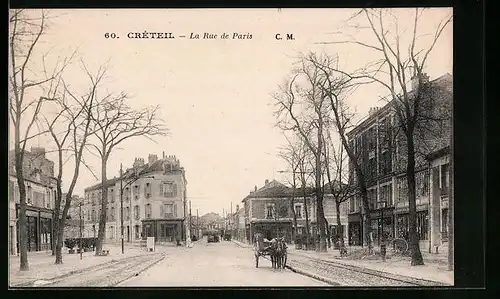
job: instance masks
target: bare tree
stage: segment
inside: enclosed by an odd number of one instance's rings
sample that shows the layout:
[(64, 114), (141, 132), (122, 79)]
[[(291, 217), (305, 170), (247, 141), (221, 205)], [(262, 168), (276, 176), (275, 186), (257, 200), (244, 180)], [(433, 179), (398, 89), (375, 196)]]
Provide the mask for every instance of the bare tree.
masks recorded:
[[(64, 90), (59, 97), (54, 99), (55, 110), (60, 111), (50, 120), (44, 116), (45, 123), (51, 136), (57, 147), (58, 155), (57, 196), (55, 201), (54, 214), (54, 229), (56, 249), (55, 252), (56, 257), (55, 264), (62, 264), (62, 252), (65, 223), (71, 203), (73, 192), (79, 176), (81, 163), (85, 166), (93, 173), (89, 166), (86, 163), (83, 157), (84, 150), (87, 144), (88, 137), (92, 134), (92, 110), (102, 101), (107, 97), (100, 99), (97, 92), (106, 74), (106, 66), (101, 66), (95, 74), (91, 73), (82, 60), (82, 67), (89, 81), (89, 88), (83, 95), (79, 95), (71, 91), (69, 86), (63, 81)], [(74, 163), (73, 173), (68, 190), (65, 196), (64, 206), (61, 206), (62, 199), (63, 155), (66, 145), (72, 153), (69, 158), (74, 157)], [(65, 124), (65, 129), (61, 132), (57, 132), (57, 124)]]
[(98, 238), (96, 248), (96, 255), (100, 255), (105, 235), (106, 219), (106, 213), (108, 201), (108, 187), (106, 186), (107, 176), (107, 163), (111, 153), (117, 146), (127, 140), (141, 136), (150, 139), (154, 136), (163, 136), (167, 135), (167, 130), (162, 121), (157, 116), (159, 106), (144, 108), (140, 110), (134, 110), (125, 103), (127, 96), (122, 93), (114, 97), (109, 97), (99, 105), (94, 107), (92, 114), (93, 128), (93, 136), (97, 139), (95, 144), (89, 142), (89, 147), (101, 160), (101, 210), (99, 218), (99, 223)]
[(370, 253), (372, 249), (371, 236), (371, 209), (367, 191), (367, 180), (366, 176), (368, 169), (362, 165), (362, 151), (360, 146), (355, 147), (354, 144), (349, 144), (347, 131), (352, 125), (353, 114), (349, 110), (346, 100), (351, 91), (366, 82), (353, 83), (353, 77), (338, 71), (338, 57), (334, 58), (326, 54), (319, 56), (311, 52), (306, 59), (319, 71), (320, 82), (319, 87), (324, 93), (328, 100), (328, 107), (332, 113), (332, 117), (327, 120), (332, 122), (340, 138), (341, 144), (347, 155), (356, 180), (357, 186), (362, 203), (363, 227), (363, 232), (364, 242), (368, 247)]
[[(425, 9), (415, 8), (414, 13), (412, 30), (406, 52), (400, 50), (405, 46), (401, 39), (402, 35), (399, 19), (391, 9), (363, 9), (352, 18), (363, 17), (368, 26), (364, 28), (368, 30), (375, 39), (375, 44), (366, 43), (357, 39), (353, 41), (332, 42), (336, 43), (353, 43), (379, 54), (379, 60), (371, 63), (358, 71), (355, 76), (350, 76), (350, 79), (367, 80), (378, 83), (389, 91), (391, 103), (397, 119), (397, 124), (403, 137), (404, 146), (406, 150), (406, 177), (408, 189), (409, 213), (409, 229), (410, 247), (412, 258), (411, 265), (424, 265), (419, 246), (419, 239), (416, 226), (416, 182), (415, 178), (416, 166), (416, 156), (419, 150), (418, 139), (423, 141), (427, 138), (417, 138), (419, 132), (432, 132), (437, 126), (429, 126), (429, 122), (443, 122), (443, 117), (429, 114), (430, 111), (434, 111), (430, 106), (438, 96), (432, 94), (435, 90), (428, 81), (424, 71), (429, 55), (433, 50), (443, 31), (452, 20), (452, 14), (440, 21), (428, 45), (419, 47), (417, 46), (422, 36), (418, 32), (420, 21)], [(356, 29), (363, 29), (360, 25)], [(410, 81), (412, 86), (408, 87)], [(390, 25), (394, 26), (389, 30)]]
[[(328, 112), (327, 107), (327, 97), (323, 89), (320, 87), (321, 83), (320, 72), (307, 59), (301, 58), (300, 65), (295, 71), (290, 81), (280, 87), (280, 91), (274, 95), (276, 101), (278, 122), (279, 126), (284, 130), (290, 130), (295, 132), (300, 135), (308, 148), (314, 156), (315, 166), (315, 189), (317, 216), (317, 221), (320, 238), (319, 243), (319, 251), (326, 251), (326, 234), (324, 220), (322, 181), (323, 133)], [(298, 82), (301, 78), (303, 82)]]
[[(347, 161), (344, 148), (341, 142), (337, 147), (334, 143), (329, 132), (328, 132), (324, 142), (325, 146), (325, 169), (328, 180), (329, 191), (332, 195), (335, 202), (336, 212), (337, 234), (336, 236), (339, 242), (339, 249), (342, 256), (345, 251), (344, 239), (341, 221), (341, 205), (351, 197), (352, 193), (352, 185), (348, 184), (349, 169), (346, 167)], [(333, 169), (334, 176), (332, 177), (332, 171)]]
[(295, 212), (295, 199), (297, 187), (297, 177), (296, 175), (300, 164), (297, 162), (301, 159), (297, 158), (300, 154), (296, 145), (285, 135), (285, 137), (287, 140), (287, 144), (284, 148), (279, 154), (280, 157), (284, 159), (292, 171), (292, 181), (290, 182), (292, 187), (292, 191), (290, 203), (290, 206), (292, 213), (293, 222), (292, 239), (295, 242), (297, 231), (297, 216)]
[[(10, 117), (14, 127), (14, 139), (15, 169), (20, 198), (18, 219), (20, 260), (20, 270), (29, 270), (27, 251), (27, 231), (25, 174), (23, 172), (24, 156), (27, 142), (31, 139), (45, 133), (41, 132), (31, 135), (32, 126), (36, 123), (43, 104), (49, 99), (49, 95), (53, 93), (53, 84), (49, 85), (48, 92), (45, 86), (57, 78), (67, 64), (69, 59), (58, 62), (50, 72), (45, 68), (45, 54), (42, 58), (43, 70), (36, 74), (34, 63), (35, 51), (47, 29), (48, 12), (41, 10), (39, 17), (22, 10), (11, 10), (9, 18), (9, 103), (9, 109)], [(33, 90), (38, 87), (43, 96), (34, 97), (29, 92)], [(27, 128), (22, 126), (27, 124)]]

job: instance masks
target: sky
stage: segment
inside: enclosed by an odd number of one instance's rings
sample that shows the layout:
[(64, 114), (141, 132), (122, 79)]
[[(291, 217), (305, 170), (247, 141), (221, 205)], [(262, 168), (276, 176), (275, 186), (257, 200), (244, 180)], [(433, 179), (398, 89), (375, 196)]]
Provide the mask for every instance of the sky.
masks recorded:
[[(198, 210), (200, 215), (211, 212), (220, 213), (233, 209), (255, 186), (262, 187), (266, 179), (286, 182), (286, 174), (279, 172), (288, 170), (286, 164), (278, 156), (279, 148), (287, 143), (283, 134), (276, 126), (274, 101), (271, 95), (290, 73), (298, 54), (313, 51), (339, 55), (341, 65), (346, 69), (354, 69), (375, 58), (374, 53), (355, 45), (321, 44), (317, 42), (347, 39), (346, 20), (357, 10), (347, 9), (251, 9), (208, 9), (204, 10), (156, 9), (82, 10), (56, 10), (51, 12), (50, 27), (37, 50), (36, 55), (50, 51), (45, 64), (50, 65), (76, 51), (76, 57), (64, 73), (65, 80), (76, 90), (84, 88), (86, 82), (80, 67), (82, 60), (92, 72), (107, 62), (109, 69), (103, 89), (110, 92), (125, 92), (130, 95), (129, 104), (137, 109), (150, 105), (161, 105), (160, 115), (171, 133), (167, 137), (154, 137), (155, 143), (143, 137), (129, 140), (111, 154), (107, 169), (109, 179), (118, 175), (120, 164), (131, 168), (135, 157), (147, 158), (149, 154), (175, 155), (186, 170), (187, 192), (193, 211)], [(452, 72), (452, 23), (445, 30), (428, 60), (426, 71), (431, 79)], [(348, 102), (360, 118), (367, 115), (369, 107), (384, 105), (378, 100), (388, 92), (378, 86), (366, 86), (351, 96)], [(432, 34), (440, 20), (453, 12), (447, 8), (436, 8), (427, 11), (419, 31)], [(74, 194), (83, 195), (85, 188), (99, 182), (86, 167), (82, 169)], [(128, 34), (146, 32), (171, 32), (175, 39), (129, 39)], [(49, 137), (34, 138), (28, 146), (45, 146), (49, 151), (54, 148)], [(412, 20), (405, 8), (393, 11), (403, 25), (410, 26)], [(87, 153), (85, 159), (100, 179), (100, 160)], [(71, 160), (64, 167), (64, 189), (73, 173)], [(203, 39), (204, 33), (217, 34), (217, 39)], [(235, 33), (248, 36), (252, 39), (232, 39)], [(115, 33), (119, 38), (105, 38), (105, 33)], [(355, 39), (370, 37), (356, 32)], [(200, 35), (200, 39), (189, 39), (191, 33)], [(228, 33), (229, 39), (220, 39), (222, 33)], [(293, 34), (294, 40), (286, 40), (286, 34)], [(49, 152), (48, 157), (56, 162), (55, 155)], [(43, 113), (55, 113), (45, 107)], [(283, 40), (275, 39), (279, 32)]]

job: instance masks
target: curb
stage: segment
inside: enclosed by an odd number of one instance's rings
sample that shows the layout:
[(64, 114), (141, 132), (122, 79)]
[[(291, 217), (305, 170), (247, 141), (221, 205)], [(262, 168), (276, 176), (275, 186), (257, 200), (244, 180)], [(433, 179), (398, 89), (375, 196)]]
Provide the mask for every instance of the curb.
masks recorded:
[(123, 279), (111, 285), (111, 287), (114, 287), (127, 280), (133, 277), (137, 276), (143, 272), (147, 270), (161, 261), (166, 258), (167, 254), (163, 253), (160, 258), (146, 267), (140, 271), (127, 276)]
[(104, 263), (98, 264), (83, 268), (70, 271), (70, 272), (57, 276), (45, 278), (39, 278), (30, 280), (26, 282), (23, 282), (11, 285), (10, 288), (24, 288), (35, 287), (33, 286), (36, 281), (43, 280), (56, 280), (63, 279), (69, 276), (82, 273), (82, 272), (91, 270), (98, 267), (102, 267), (103, 265), (107, 265), (124, 259), (137, 257), (142, 255), (138, 254), (140, 255), (135, 255), (133, 256), (115, 259), (113, 259), (109, 261)]
[(287, 265), (284, 267), (295, 273), (301, 274), (301, 275), (315, 279), (329, 284), (335, 286), (340, 286), (342, 285), (330, 279), (319, 275), (314, 274), (310, 272), (295, 268), (292, 267), (288, 265)]
[(408, 283), (413, 284), (424, 286), (453, 286), (451, 283), (451, 285), (443, 282), (426, 279), (410, 277), (405, 275), (396, 274), (382, 271), (368, 268), (358, 266), (340, 262), (337, 260), (324, 260), (316, 258), (306, 256), (299, 254), (292, 254), (290, 255), (300, 256), (309, 259), (315, 260), (336, 266), (335, 265), (349, 269), (352, 271), (356, 271), (364, 274), (377, 276), (388, 279), (397, 280)]

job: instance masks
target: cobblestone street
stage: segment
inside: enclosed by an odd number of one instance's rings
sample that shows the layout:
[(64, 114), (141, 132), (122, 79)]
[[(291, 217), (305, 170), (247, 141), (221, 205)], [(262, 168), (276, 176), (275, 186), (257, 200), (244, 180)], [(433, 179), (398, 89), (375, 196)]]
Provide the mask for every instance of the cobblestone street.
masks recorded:
[(118, 285), (125, 287), (170, 286), (188, 287), (233, 286), (292, 286), (296, 287), (307, 286), (329, 286), (329, 284), (295, 273), (288, 269), (272, 270), (270, 261), (261, 258), (259, 268), (255, 268), (255, 259), (252, 251), (241, 247), (232, 242), (225, 241), (218, 243), (207, 243), (206, 238), (196, 243), (192, 248), (176, 251), (175, 254), (168, 255), (160, 262), (138, 275)]

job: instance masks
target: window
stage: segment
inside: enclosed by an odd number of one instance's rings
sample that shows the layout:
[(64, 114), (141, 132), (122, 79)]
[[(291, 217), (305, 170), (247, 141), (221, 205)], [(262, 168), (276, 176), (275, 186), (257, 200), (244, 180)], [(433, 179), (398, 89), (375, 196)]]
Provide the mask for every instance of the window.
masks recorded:
[(282, 205), (281, 207), (280, 205), (279, 212), (279, 217), (285, 218), (288, 217), (288, 207), (284, 205)]
[(10, 197), (10, 201), (14, 201), (15, 196), (14, 183), (15, 182), (9, 181)]
[(139, 198), (139, 185), (135, 185), (134, 188), (133, 195), (135, 200), (138, 200)]
[(427, 171), (422, 171), (416, 174), (416, 195), (419, 196), (427, 196), (429, 193), (429, 176)]
[(440, 180), (441, 194), (442, 195), (447, 195), (449, 190), (448, 191), (449, 185), (448, 186), (449, 180), (449, 164), (445, 164), (441, 166)]
[(173, 182), (164, 182), (160, 183), (160, 196), (167, 197), (173, 197), (177, 196), (177, 185)]
[(130, 193), (131, 191), (129, 187), (126, 187), (124, 191), (124, 195), (125, 199), (126, 202), (130, 201), (131, 194)]
[(407, 182), (406, 177), (400, 177), (402, 178), (398, 178), (397, 187), (398, 200), (399, 202), (403, 202), (406, 201), (407, 195)]
[(367, 195), (370, 208), (370, 209), (374, 209), (376, 205), (377, 199), (377, 190), (375, 189), (370, 189), (372, 190), (367, 190)]
[(303, 218), (302, 213), (302, 205), (300, 204), (295, 204), (294, 208), (296, 217), (297, 219), (301, 219)]
[(161, 214), (163, 218), (169, 218), (174, 217), (173, 206), (173, 204), (163, 204), (165, 205), (161, 205), (161, 209), (160, 214)]
[(114, 190), (112, 187), (109, 191), (109, 195), (111, 203), (114, 203), (115, 201), (115, 197)]
[(266, 207), (266, 218), (269, 219), (273, 219), (274, 217), (274, 204), (268, 204)]
[(144, 187), (144, 194), (146, 198), (150, 198), (151, 196), (151, 184), (148, 182), (147, 182)]
[(386, 207), (388, 207), (392, 206), (392, 186), (393, 185), (389, 184), (380, 187), (380, 201), (385, 201), (386, 203)]
[(126, 221), (130, 220), (130, 207), (126, 207), (125, 210), (125, 220), (128, 220)]
[(151, 218), (151, 204), (147, 203), (149, 204), (146, 204), (145, 213), (146, 218)]
[(31, 186), (28, 186), (27, 188), (26, 199), (28, 204), (32, 204), (32, 190)]
[(110, 215), (111, 221), (115, 221), (115, 208), (113, 207), (111, 207), (111, 213)]
[(91, 215), (90, 210), (87, 210), (87, 220), (90, 221), (91, 219)]
[(140, 213), (139, 206), (137, 205), (135, 206), (134, 207), (134, 216), (135, 220), (139, 220), (140, 218)]
[(94, 210), (92, 210), (92, 214), (91, 219), (92, 222), (96, 222), (96, 211)]

